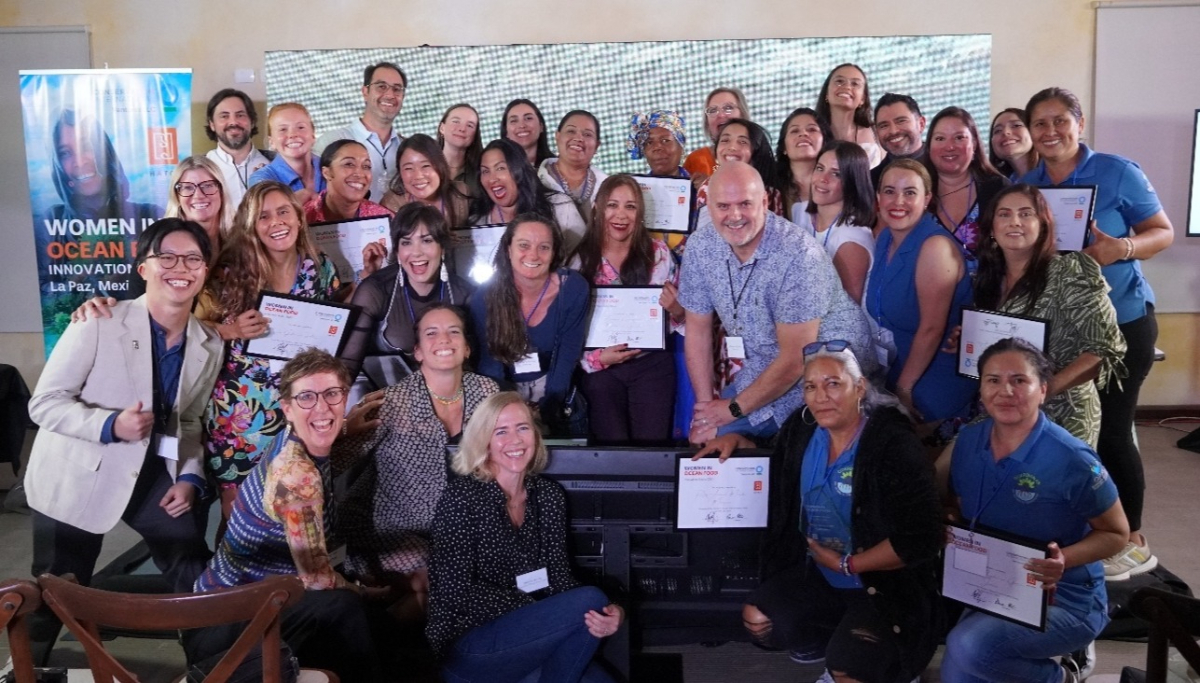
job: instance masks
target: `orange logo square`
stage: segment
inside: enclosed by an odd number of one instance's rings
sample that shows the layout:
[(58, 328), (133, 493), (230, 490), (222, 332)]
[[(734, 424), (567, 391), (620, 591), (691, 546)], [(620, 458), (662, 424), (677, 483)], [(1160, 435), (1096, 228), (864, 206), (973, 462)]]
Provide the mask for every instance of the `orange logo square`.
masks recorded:
[(754, 491), (762, 491), (762, 481), (757, 479), (754, 483), (753, 488)]
[(179, 163), (177, 132), (176, 128), (158, 127), (150, 127), (147, 131), (148, 152), (150, 165), (175, 165)]
[(339, 327), (335, 325), (329, 327), (329, 335), (336, 335), (338, 332)]

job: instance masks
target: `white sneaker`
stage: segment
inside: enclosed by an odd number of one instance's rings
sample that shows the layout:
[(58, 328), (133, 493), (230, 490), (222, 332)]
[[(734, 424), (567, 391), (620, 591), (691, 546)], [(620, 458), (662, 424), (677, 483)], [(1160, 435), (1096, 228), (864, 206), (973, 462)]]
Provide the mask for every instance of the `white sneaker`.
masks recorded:
[(1136, 543), (1130, 542), (1119, 553), (1102, 561), (1103, 563), (1106, 581), (1120, 581), (1127, 580), (1133, 576), (1150, 571), (1158, 566), (1158, 560), (1151, 552), (1147, 544), (1139, 547)]
[(813, 682), (815, 683), (836, 683), (834, 679), (828, 670), (825, 670), (821, 676)]

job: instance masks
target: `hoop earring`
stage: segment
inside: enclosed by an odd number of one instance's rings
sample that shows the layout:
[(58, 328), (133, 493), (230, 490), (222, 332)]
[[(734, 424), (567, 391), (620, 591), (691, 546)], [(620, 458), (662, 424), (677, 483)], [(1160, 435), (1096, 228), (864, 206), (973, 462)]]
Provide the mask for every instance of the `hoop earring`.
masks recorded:
[[(807, 404), (802, 407), (801, 418), (802, 422), (807, 425), (812, 425), (816, 424), (815, 418), (810, 412)], [(806, 418), (812, 418), (812, 421), (810, 421)]]

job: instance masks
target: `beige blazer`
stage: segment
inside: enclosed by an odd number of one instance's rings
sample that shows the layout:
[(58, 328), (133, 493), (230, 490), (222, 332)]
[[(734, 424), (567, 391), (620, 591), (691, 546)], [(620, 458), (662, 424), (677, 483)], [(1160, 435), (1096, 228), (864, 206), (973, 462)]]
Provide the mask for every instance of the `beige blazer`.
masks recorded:
[[(112, 310), (112, 318), (95, 318), (68, 326), (48, 360), (29, 405), (30, 416), (39, 426), (24, 481), (30, 507), (52, 518), (92, 533), (106, 533), (116, 525), (130, 500), (150, 440), (101, 444), (102, 429), (109, 415), (142, 401), (143, 410), (153, 410), (152, 334), (145, 297), (118, 303)], [(216, 333), (198, 322), (194, 316), (189, 319), (178, 393), (167, 431), (179, 438), (179, 460), (166, 463), (174, 480), (186, 472), (204, 477), (201, 417), (213, 388), (223, 357), (223, 343)]]

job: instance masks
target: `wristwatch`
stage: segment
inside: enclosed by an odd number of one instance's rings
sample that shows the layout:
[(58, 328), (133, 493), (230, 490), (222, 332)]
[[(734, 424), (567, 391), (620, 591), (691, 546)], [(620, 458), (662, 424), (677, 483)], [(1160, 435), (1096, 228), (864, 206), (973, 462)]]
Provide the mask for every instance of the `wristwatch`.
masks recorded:
[(729, 410), (731, 414), (735, 419), (739, 419), (745, 416), (741, 408), (737, 402), (736, 398), (731, 400), (729, 404)]

